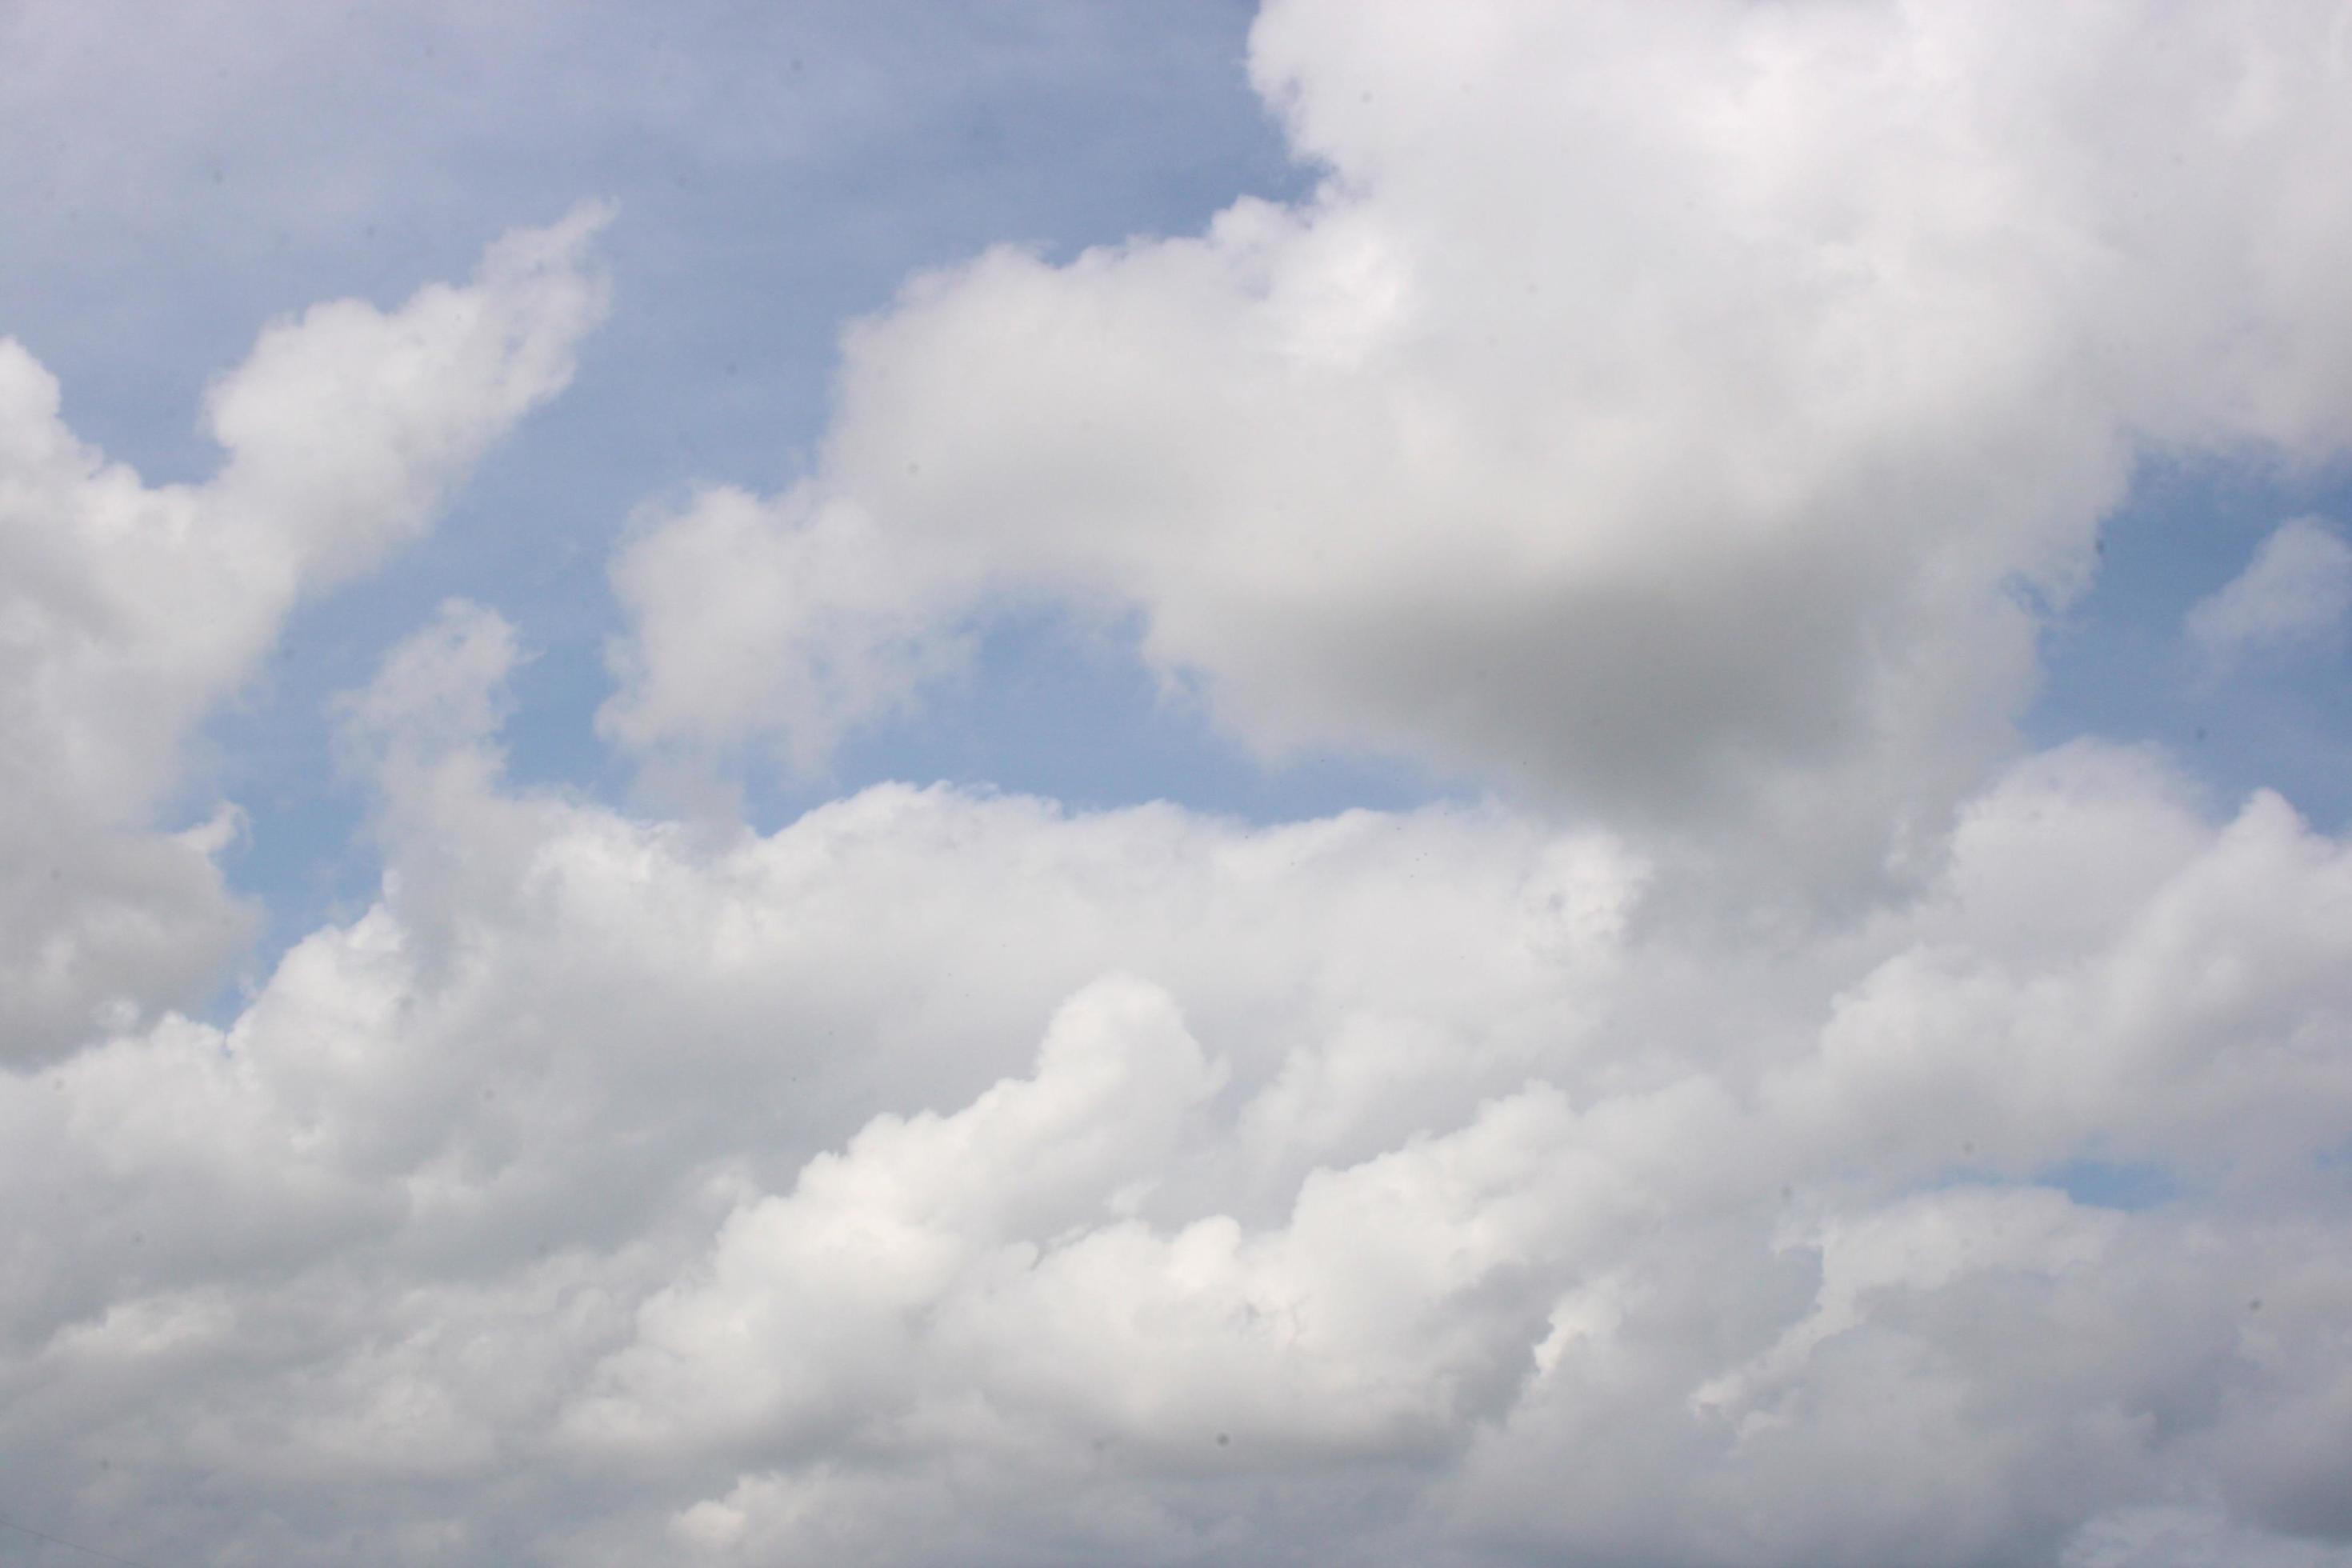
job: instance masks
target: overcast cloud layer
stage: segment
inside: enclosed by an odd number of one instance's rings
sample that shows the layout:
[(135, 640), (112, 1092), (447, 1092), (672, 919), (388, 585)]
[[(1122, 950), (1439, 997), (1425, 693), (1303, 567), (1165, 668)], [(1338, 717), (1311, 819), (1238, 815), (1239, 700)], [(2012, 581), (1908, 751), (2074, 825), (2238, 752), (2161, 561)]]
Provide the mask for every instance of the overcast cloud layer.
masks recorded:
[[(524, 779), (510, 756), (532, 646), (496, 595), (447, 598), (329, 709), (380, 883), (218, 1006), (258, 912), (222, 869), (247, 808), (205, 795), (201, 727), (252, 688), (300, 604), (386, 566), (527, 416), (593, 375), (617, 215), (596, 193), (388, 307), (341, 300), (268, 324), (191, 413), (220, 451), (208, 478), (152, 484), (73, 433), (56, 378), (13, 340), (0, 360), (0, 1518), (150, 1564), (1335, 1563), (2352, 1568), (2352, 840), (2272, 790), (2218, 797), (2182, 758), (2090, 735), (2036, 751), (2017, 738), (2044, 629), (2096, 583), (2103, 530), (2150, 462), (2329, 473), (2352, 435), (2352, 7), (2312, 1), (1634, 5), (1272, 0), (1250, 34), (1248, 75), (1315, 179), (1295, 202), (1241, 196), (1204, 230), (1053, 257), (1011, 246), (919, 277), (843, 334), (836, 402), (803, 477), (775, 494), (711, 476), (611, 500), (614, 628), (596, 731), (639, 792)], [(992, 634), (1042, 616), (1087, 627), (1259, 756), (1353, 748), (1463, 785), (1419, 806), (1258, 823), (1153, 800), (1092, 811), (962, 781), (867, 784), (778, 826), (735, 812), (769, 773), (821, 781), (854, 739), (962, 700)], [(2186, 684), (2342, 668), (2352, 582), (2343, 517), (2290, 516), (2160, 633)], [(74, 1560), (10, 1534), (0, 1562)]]

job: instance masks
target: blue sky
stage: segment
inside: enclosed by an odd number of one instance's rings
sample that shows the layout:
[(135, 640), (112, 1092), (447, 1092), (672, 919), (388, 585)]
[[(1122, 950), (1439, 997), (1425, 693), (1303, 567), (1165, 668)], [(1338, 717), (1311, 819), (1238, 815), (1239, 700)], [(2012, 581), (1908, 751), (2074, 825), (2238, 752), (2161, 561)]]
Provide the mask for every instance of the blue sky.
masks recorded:
[(144, 1563), (1303, 1563), (2349, 1566), (2352, 1086), (2352, 28), (2340, 5), (1706, 0), (1684, 9), (1515, 0), (688, 4), (19, 0), (0, 35), (0, 1563), (74, 1561), (27, 1529)]
[(2058, 618), (2045, 637), (2045, 690), (2025, 719), (2027, 732), (2045, 743), (2084, 732), (2161, 744), (2226, 799), (2260, 787), (2278, 790), (2315, 820), (2339, 829), (2352, 812), (2351, 683), (2343, 644), (2298, 649), (2210, 679), (2182, 637), (2182, 624), (2197, 602), (2243, 571), (2270, 531), (2284, 519), (2308, 515), (2340, 521), (2352, 508), (2352, 495), (2339, 468), (2294, 474), (2259, 461), (2208, 460), (2193, 464), (2151, 463), (2136, 483), (2132, 499), (2103, 527), (2097, 576), (2082, 601)]

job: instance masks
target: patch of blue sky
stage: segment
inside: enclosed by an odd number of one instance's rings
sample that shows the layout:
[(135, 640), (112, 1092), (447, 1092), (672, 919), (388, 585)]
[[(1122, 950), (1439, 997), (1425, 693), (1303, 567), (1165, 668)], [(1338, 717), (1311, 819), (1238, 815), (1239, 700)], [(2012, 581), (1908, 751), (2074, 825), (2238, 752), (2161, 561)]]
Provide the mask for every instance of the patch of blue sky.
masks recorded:
[(2161, 746), (2210, 787), (2224, 811), (2257, 787), (2276, 790), (2324, 831), (2338, 831), (2352, 818), (2352, 655), (2343, 644), (2307, 646), (2251, 659), (2218, 675), (2205, 668), (2183, 631), (2190, 607), (2239, 575), (2273, 529), (2291, 518), (2315, 515), (2342, 532), (2352, 527), (2352, 474), (2339, 469), (2297, 474), (2251, 460), (2214, 459), (2147, 463), (2126, 504), (2104, 527), (2096, 576), (2088, 593), (2052, 620), (2042, 640), (2043, 684), (2023, 723), (2029, 742), (2045, 746), (2084, 735)]
[(1930, 1192), (1969, 1187), (2042, 1188), (2058, 1191), (2077, 1205), (2132, 1213), (2148, 1210), (2187, 1197), (2192, 1190), (2174, 1171), (2155, 1163), (2108, 1159), (2092, 1153), (2027, 1171), (2006, 1170), (1966, 1155), (1917, 1184), (1916, 1191)]
[(947, 782), (1049, 797), (1074, 810), (1105, 809), (1158, 800), (1253, 822), (1293, 821), (1350, 807), (1402, 811), (1442, 797), (1468, 798), (1478, 793), (1473, 783), (1443, 779), (1409, 762), (1328, 746), (1260, 756), (1214, 721), (1201, 695), (1182, 683), (1165, 687), (1134, 652), (1135, 626), (1096, 626), (1057, 611), (1042, 608), (1004, 616), (982, 635), (971, 668), (924, 691), (914, 712), (848, 737), (831, 770), (820, 778), (797, 778), (769, 770), (751, 795), (754, 819), (779, 821), (863, 782), (887, 778), (919, 783)]
[(2087, 1157), (2074, 1159), (2034, 1173), (2032, 1184), (2058, 1188), (2078, 1205), (2129, 1212), (2144, 1211), (2177, 1200), (2186, 1194), (2177, 1175), (2162, 1165), (2143, 1162), (2112, 1161)]

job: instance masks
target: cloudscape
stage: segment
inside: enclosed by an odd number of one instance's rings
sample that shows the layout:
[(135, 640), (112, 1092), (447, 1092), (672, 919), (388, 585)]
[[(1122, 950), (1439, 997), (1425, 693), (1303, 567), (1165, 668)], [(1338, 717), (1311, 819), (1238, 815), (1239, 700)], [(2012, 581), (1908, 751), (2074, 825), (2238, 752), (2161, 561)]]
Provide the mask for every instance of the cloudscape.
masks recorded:
[(1388, 0), (726, 4), (18, 0), (0, 16), (0, 1563), (625, 1565), (1430, 1563), (1435, 1568), (2352, 1568), (2352, 9), (2338, 0)]

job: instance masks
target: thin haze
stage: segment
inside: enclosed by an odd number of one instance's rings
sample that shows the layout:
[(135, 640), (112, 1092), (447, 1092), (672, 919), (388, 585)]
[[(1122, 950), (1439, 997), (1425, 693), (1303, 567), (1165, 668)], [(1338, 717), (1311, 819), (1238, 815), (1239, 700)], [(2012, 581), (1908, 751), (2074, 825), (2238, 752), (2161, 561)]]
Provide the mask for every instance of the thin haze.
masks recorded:
[(2352, 5), (2323, 0), (1268, 0), (1266, 5), (558, 4), (16, 1), (0, 22), (0, 1562), (505, 1565), (1433, 1563), (1467, 1568), (2352, 1568)]

